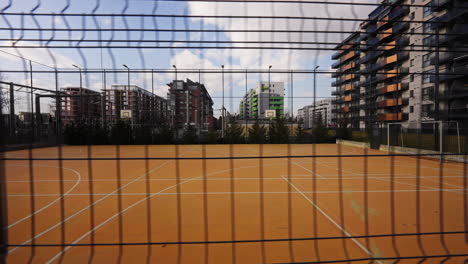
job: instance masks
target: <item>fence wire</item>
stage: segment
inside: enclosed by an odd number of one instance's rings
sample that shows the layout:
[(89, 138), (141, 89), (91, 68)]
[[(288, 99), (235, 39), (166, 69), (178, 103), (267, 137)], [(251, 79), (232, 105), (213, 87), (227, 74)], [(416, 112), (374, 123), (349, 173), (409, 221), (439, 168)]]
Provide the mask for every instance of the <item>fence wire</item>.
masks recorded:
[(0, 263), (134, 262), (159, 263), (391, 263), (466, 263), (468, 259), (468, 104), (468, 42), (468, 4), (460, 0), (312, 1), (274, 0), (186, 0), (118, 1), (90, 0), (82, 2), (39, 0), (31, 3), (10, 0), (2, 2), (0, 29), (0, 111)]

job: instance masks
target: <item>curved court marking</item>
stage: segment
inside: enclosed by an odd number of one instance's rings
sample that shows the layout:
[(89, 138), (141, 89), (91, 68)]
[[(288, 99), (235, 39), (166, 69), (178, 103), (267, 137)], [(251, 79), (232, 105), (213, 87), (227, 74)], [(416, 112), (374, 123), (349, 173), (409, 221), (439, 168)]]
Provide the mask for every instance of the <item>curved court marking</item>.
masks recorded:
[[(120, 188), (112, 192), (96, 201), (92, 204), (85, 207), (80, 210), (72, 215), (66, 218), (65, 220), (58, 223), (50, 227), (32, 238), (27, 240), (20, 244), (20, 245), (24, 245), (29, 243), (34, 240), (40, 237), (59, 226), (80, 214), (85, 211), (87, 211), (90, 207), (95, 205), (114, 194), (131, 184), (135, 182), (149, 174), (155, 171), (164, 166), (171, 161), (169, 160), (158, 166), (154, 168), (132, 181), (131, 181), (124, 185)], [(21, 247), (18, 246), (9, 250), (7, 254), (9, 255)]]
[[(150, 199), (162, 193), (167, 190), (171, 189), (177, 186), (177, 185), (181, 185), (195, 180), (204, 176), (200, 176), (194, 177), (174, 185), (167, 187), (160, 191), (142, 199), (139, 201), (132, 204), (116, 214), (110, 217), (93, 228), (71, 243), (72, 245), (77, 243), (95, 231), (125, 212), (140, 204), (150, 198)], [(206, 175), (206, 177), (236, 170), (250, 168), (256, 168), (260, 165), (255, 165), (253, 166), (245, 166), (236, 168), (232, 168), (213, 172)], [(68, 246), (45, 263), (49, 264), (52, 263), (59, 257), (74, 246)], [(282, 164), (275, 163), (273, 164), (263, 164), (263, 166), (271, 166), (284, 165)]]
[[(78, 185), (81, 181), (81, 174), (77, 171), (73, 169), (65, 167), (61, 167), (63, 169), (68, 170), (72, 172), (77, 176), (76, 183), (65, 193), (49, 203), (40, 209), (27, 216), (26, 216), (7, 226), (7, 229), (11, 228), (35, 215), (43, 211), (62, 199), (66, 196), (70, 194)], [(42, 167), (55, 168), (59, 169), (61, 168), (57, 166), (53, 166), (39, 165), (34, 164), (33, 167)], [(15, 167), (25, 167), (27, 168), (29, 166), (13, 165), (8, 165), (6, 166)]]

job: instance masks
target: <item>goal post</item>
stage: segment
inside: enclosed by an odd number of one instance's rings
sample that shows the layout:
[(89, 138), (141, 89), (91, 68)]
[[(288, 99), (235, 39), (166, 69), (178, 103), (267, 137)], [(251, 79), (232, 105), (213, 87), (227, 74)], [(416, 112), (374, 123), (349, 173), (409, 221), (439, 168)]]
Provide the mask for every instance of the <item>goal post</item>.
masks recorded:
[[(445, 126), (443, 121), (423, 121), (421, 122), (396, 122), (387, 124), (387, 150), (390, 152), (392, 146), (406, 148), (411, 148), (438, 151), (441, 155), (444, 151), (444, 130)], [(393, 138), (397, 139), (392, 141)]]

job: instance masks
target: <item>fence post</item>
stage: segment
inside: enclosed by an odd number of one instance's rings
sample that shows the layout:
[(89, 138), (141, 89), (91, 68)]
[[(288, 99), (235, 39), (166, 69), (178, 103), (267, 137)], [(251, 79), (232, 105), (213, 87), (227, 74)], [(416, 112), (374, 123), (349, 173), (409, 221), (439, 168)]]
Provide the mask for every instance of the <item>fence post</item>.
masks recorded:
[[(8, 242), (7, 223), (7, 207), (6, 182), (4, 160), (0, 159), (0, 264), (6, 263), (7, 247)], [(6, 142), (4, 142), (5, 138), (4, 132), (5, 130), (4, 121), (3, 117), (0, 121), (0, 149), (2, 149)], [(1, 150), (0, 153), (0, 158), (4, 158), (3, 150)], [(0, 100), (0, 109), (2, 109), (2, 100)], [(10, 84), (10, 88), (13, 86)]]
[(10, 136), (14, 136), (15, 132), (16, 123), (15, 116), (14, 94), (14, 87), (13, 83), (10, 83), (9, 98), (9, 107), (10, 111), (9, 118), (9, 128)]

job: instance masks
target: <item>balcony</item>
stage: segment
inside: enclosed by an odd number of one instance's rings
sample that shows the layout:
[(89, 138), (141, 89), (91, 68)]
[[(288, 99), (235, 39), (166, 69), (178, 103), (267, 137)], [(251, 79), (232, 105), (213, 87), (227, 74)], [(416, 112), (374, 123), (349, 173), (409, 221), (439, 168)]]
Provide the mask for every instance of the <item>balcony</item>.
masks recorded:
[(390, 42), (386, 44), (385, 44), (382, 46), (385, 51), (388, 51), (396, 48), (396, 43), (397, 42), (394, 41)]
[(333, 90), (331, 93), (332, 96), (337, 96), (341, 94), (341, 92), (336, 90)]
[[(463, 65), (461, 66), (457, 66), (451, 69), (449, 69), (445, 72), (440, 72), (439, 75), (439, 81), (447, 81), (454, 80), (466, 77), (468, 76), (468, 65)], [(431, 83), (436, 81), (436, 77), (437, 76), (433, 75), (430, 78)]]
[(408, 14), (409, 12), (409, 7), (407, 6), (400, 6), (402, 7), (395, 8), (393, 12), (389, 15), (389, 19), (392, 20), (394, 20)]
[(352, 96), (350, 95), (346, 96), (345, 96), (343, 100), (344, 102), (348, 102), (352, 101)]
[(384, 30), (382, 33), (378, 34), (378, 39), (379, 41), (383, 41), (387, 39), (388, 38), (393, 36), (393, 32), (394, 33), (392, 28), (391, 28)]
[(468, 34), (468, 24), (456, 24), (449, 30), (447, 32), (449, 35), (441, 33), (439, 36), (439, 44), (442, 45), (450, 45), (455, 41), (462, 39)]
[(378, 107), (381, 108), (397, 106), (406, 105), (408, 104), (408, 99), (398, 98), (392, 98), (390, 99), (386, 99), (379, 102), (378, 103)]
[(409, 43), (409, 37), (407, 36), (401, 35), (396, 38), (396, 45), (400, 48), (401, 48), (408, 45)]
[(405, 61), (409, 59), (409, 52), (407, 51), (401, 51), (403, 52), (399, 52), (398, 55), (398, 61), (400, 62)]
[(399, 22), (394, 26), (393, 27), (393, 33), (396, 34), (400, 33), (407, 30), (409, 27), (409, 23), (407, 22)]
[(465, 89), (465, 91), (461, 90), (450, 90), (444, 91), (440, 93), (439, 98), (441, 100), (448, 100), (455, 99), (468, 98), (468, 89)]
[(334, 63), (333, 62), (332, 67), (333, 69), (337, 69), (340, 65), (341, 63), (342, 62), (338, 61)]
[(342, 109), (343, 112), (346, 113), (350, 111), (350, 107), (348, 106), (344, 106)]
[(379, 89), (379, 94), (389, 93), (403, 90), (407, 90), (409, 87), (409, 83), (397, 83), (395, 84), (391, 84)]
[(377, 24), (377, 29), (380, 29), (385, 27), (390, 24), (388, 20), (389, 20), (389, 16), (388, 15), (383, 18), (381, 19), (384, 21), (378, 21)]
[(447, 111), (443, 111), (440, 113), (444, 118), (452, 120), (455, 119), (468, 119), (468, 108), (452, 108)]
[(378, 114), (377, 116), (377, 120), (382, 121), (403, 121), (408, 119), (408, 115), (400, 112), (401, 113), (392, 113)]
[(468, 14), (468, 2), (464, 1), (459, 1), (456, 5), (457, 7), (450, 10), (445, 14), (441, 16), (436, 20), (439, 22), (451, 22), (459, 18), (462, 18)]
[(452, 0), (432, 0), (432, 11), (439, 11), (445, 8), (451, 1)]

